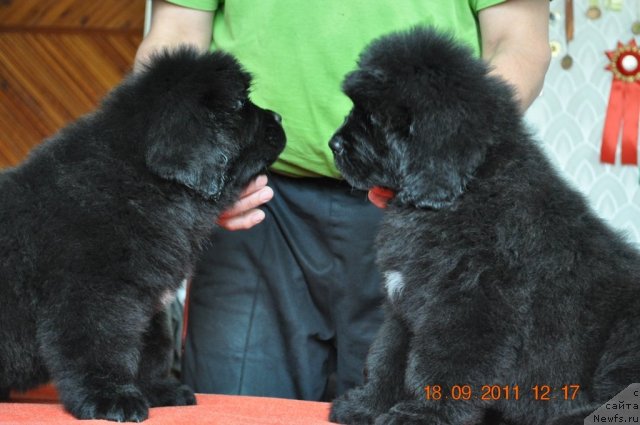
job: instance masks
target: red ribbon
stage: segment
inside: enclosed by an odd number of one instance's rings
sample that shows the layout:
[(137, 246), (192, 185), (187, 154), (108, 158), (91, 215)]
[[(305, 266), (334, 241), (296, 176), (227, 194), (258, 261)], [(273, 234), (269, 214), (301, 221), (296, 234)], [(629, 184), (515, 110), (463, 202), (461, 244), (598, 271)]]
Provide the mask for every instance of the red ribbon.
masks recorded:
[(622, 145), (621, 160), (622, 164), (638, 164), (638, 128), (640, 109), (640, 84), (636, 83), (627, 83), (627, 89), (625, 92), (625, 107), (623, 119), (623, 126)]
[(618, 142), (618, 137), (623, 114), (624, 97), (624, 89), (627, 84), (622, 81), (614, 79), (612, 83), (604, 127), (601, 151), (601, 162), (614, 164), (616, 149)]
[(615, 164), (615, 155), (620, 131), (622, 128), (622, 145), (621, 160), (622, 164), (637, 164), (638, 127), (640, 110), (640, 85), (636, 83), (628, 83), (618, 80), (614, 80), (611, 89), (603, 133), (601, 152), (601, 162)]
[(638, 164), (638, 128), (640, 113), (640, 64), (634, 69), (625, 69), (623, 62), (625, 56), (632, 56), (640, 63), (640, 53), (634, 39), (627, 45), (618, 42), (617, 50), (606, 53), (610, 60), (607, 69), (612, 71), (614, 75), (610, 93), (603, 133), (600, 160), (605, 163), (614, 164), (616, 151), (621, 130), (622, 132), (621, 141), (622, 145), (621, 156), (621, 164)]

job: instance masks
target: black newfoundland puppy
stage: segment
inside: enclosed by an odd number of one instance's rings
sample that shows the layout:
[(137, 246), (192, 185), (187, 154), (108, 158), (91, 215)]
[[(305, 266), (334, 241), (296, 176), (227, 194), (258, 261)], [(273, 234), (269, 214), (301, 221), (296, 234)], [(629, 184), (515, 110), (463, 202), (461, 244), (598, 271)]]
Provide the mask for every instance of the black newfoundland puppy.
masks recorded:
[(582, 424), (585, 417), (631, 383), (640, 381), (640, 255), (591, 212), (582, 196), (560, 178), (525, 129), (512, 91), (503, 81), (489, 74), (487, 66), (450, 38), (422, 28), (378, 39), (361, 55), (358, 69), (347, 76), (342, 88), (353, 101), (352, 111), (330, 142), (338, 167), (348, 182), (360, 189), (380, 187), (393, 191), (378, 238), (378, 264), (386, 280), (387, 304), (386, 320), (369, 354), (367, 383), (334, 401), (330, 419), (347, 424), (418, 424), (441, 425), (508, 424)]
[(219, 213), (232, 204), (249, 180), (273, 162), (284, 147), (285, 139), (277, 114), (260, 109), (248, 100), (250, 77), (231, 56), (223, 53), (199, 54), (185, 47), (175, 52), (159, 54), (145, 71), (130, 76), (104, 100), (101, 108), (71, 124), (34, 151), (24, 163), (0, 174), (0, 395), (6, 398), (11, 389), (24, 390), (53, 379), (65, 407), (78, 418), (102, 418), (118, 421), (143, 421), (150, 406), (195, 404), (194, 392), (168, 375), (171, 347), (164, 308), (184, 278), (190, 274), (195, 260)]

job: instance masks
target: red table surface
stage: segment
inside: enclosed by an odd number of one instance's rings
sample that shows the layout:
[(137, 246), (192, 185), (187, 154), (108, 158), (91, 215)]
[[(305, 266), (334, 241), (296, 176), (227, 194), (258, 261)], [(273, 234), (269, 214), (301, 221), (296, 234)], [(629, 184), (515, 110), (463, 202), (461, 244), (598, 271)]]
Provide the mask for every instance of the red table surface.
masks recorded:
[[(178, 425), (182, 424), (193, 425), (201, 424), (224, 425), (328, 425), (329, 403), (314, 402), (274, 398), (197, 394), (198, 405), (192, 406), (151, 408), (149, 418), (142, 423), (150, 425), (164, 424)], [(18, 394), (12, 397), (12, 402), (0, 404), (0, 425), (27, 424), (37, 425), (62, 424), (75, 424), (82, 422), (93, 424), (115, 424), (106, 420), (79, 421), (66, 412), (56, 399), (55, 392), (45, 389), (25, 397)]]

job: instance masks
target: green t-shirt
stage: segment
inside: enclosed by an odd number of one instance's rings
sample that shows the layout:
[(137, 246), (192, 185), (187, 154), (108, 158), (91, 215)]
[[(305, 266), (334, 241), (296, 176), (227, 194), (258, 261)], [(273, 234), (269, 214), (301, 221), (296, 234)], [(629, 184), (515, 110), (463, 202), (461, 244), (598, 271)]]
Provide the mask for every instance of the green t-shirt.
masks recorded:
[(432, 25), (447, 31), (467, 43), (478, 53), (480, 49), (477, 13), (481, 9), (500, 3), (506, 0), (218, 0), (169, 0), (173, 3), (196, 9), (216, 11), (214, 19), (212, 49), (220, 49), (233, 54), (254, 77), (251, 98), (257, 105), (276, 111), (282, 116), (288, 144), (273, 168), (275, 171), (296, 176), (322, 176), (339, 177), (328, 142), (334, 131), (341, 125), (351, 106), (349, 99), (339, 89), (344, 76), (355, 67), (360, 51), (373, 39), (390, 32), (409, 28), (418, 24)]

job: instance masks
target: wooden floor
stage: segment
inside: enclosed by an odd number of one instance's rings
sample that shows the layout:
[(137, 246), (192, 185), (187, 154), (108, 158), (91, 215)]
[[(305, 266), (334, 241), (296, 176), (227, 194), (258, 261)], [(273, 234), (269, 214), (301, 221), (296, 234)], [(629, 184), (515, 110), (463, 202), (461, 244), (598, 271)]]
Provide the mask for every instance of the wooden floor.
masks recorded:
[(130, 70), (137, 46), (142, 39), (145, 0), (0, 0), (0, 168), (14, 165), (23, 159), (32, 147), (72, 120), (94, 108), (104, 94), (121, 80), (122, 76)]

